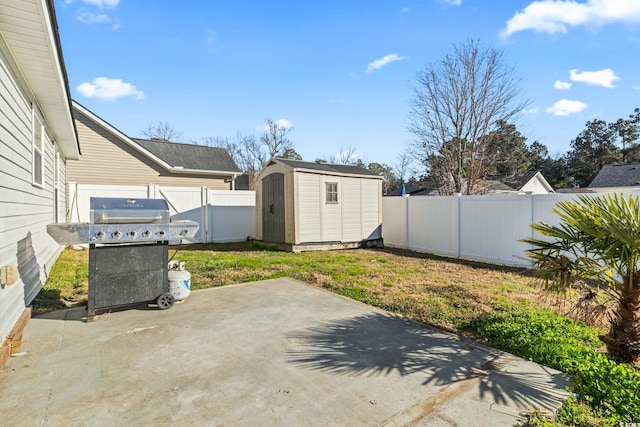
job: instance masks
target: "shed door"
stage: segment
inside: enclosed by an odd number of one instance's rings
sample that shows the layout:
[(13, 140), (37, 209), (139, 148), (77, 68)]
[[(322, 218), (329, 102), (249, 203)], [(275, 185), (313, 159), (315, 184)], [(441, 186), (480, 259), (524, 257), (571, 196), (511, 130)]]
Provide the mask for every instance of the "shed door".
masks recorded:
[(274, 173), (265, 177), (262, 181), (262, 218), (263, 240), (266, 242), (281, 243), (285, 243), (285, 223), (284, 200), (284, 174), (280, 173)]

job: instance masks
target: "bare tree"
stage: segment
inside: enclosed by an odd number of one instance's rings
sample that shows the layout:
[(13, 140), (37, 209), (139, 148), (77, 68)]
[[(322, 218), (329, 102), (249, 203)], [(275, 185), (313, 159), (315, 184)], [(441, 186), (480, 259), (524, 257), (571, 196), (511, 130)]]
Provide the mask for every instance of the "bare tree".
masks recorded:
[(281, 120), (277, 121), (268, 118), (264, 120), (267, 128), (261, 137), (260, 141), (266, 149), (269, 158), (281, 156), (290, 149), (294, 147), (292, 143), (289, 139), (288, 134), (295, 129), (287, 123)]
[(356, 147), (352, 146), (346, 147), (341, 147), (337, 155), (331, 157), (331, 163), (342, 164), (355, 164), (359, 162), (356, 156)]
[(401, 183), (405, 183), (409, 175), (412, 175), (413, 172), (412, 167), (414, 162), (413, 158), (408, 150), (406, 150), (397, 157), (397, 162), (392, 168), (394, 173), (400, 182)]
[(174, 142), (182, 137), (182, 133), (176, 130), (172, 125), (166, 122), (159, 120), (150, 124), (147, 129), (142, 131), (143, 135), (150, 139), (156, 139), (169, 142)]
[(417, 74), (411, 102), (410, 122), (409, 129), (416, 137), (413, 153), (425, 167), (430, 176), (443, 183), (442, 192), (446, 194), (460, 193), (473, 194), (477, 181), (484, 173), (486, 146), (491, 140), (487, 137), (494, 128), (498, 120), (508, 121), (524, 108), (527, 102), (518, 102), (517, 98), (520, 92), (519, 83), (514, 70), (506, 65), (501, 51), (481, 46), (478, 41), (469, 41), (462, 45), (455, 45), (439, 61), (429, 64)]

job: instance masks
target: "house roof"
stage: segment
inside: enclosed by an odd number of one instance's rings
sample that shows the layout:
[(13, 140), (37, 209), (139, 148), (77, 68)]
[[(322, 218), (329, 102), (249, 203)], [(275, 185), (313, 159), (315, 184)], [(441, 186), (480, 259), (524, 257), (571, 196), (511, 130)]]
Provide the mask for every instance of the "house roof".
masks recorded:
[(175, 169), (182, 168), (190, 170), (235, 172), (240, 173), (241, 171), (235, 163), (226, 149), (218, 147), (212, 147), (189, 144), (175, 143), (162, 140), (132, 138), (132, 140)]
[[(170, 144), (170, 146), (157, 149), (149, 149), (137, 141), (144, 141), (155, 142), (150, 140), (139, 140), (135, 141), (95, 114), (77, 102), (73, 100), (73, 107), (76, 111), (76, 114), (82, 114), (126, 144), (162, 167), (172, 173), (186, 173), (212, 175), (227, 175), (233, 177), (240, 174), (240, 170), (224, 148), (217, 148), (187, 144), (170, 143), (165, 141), (157, 143), (162, 144)], [(202, 163), (205, 163), (205, 168), (191, 168), (188, 166), (195, 166), (200, 167), (201, 158), (197, 164), (190, 160), (197, 156), (205, 157), (212, 156), (215, 158), (216, 154), (225, 158), (219, 163), (230, 166), (226, 169), (206, 169), (207, 164), (212, 167), (218, 164), (215, 159), (207, 159)], [(204, 149), (214, 150), (212, 151), (194, 149), (187, 147), (196, 147)], [(183, 146), (178, 148), (172, 147), (176, 145)], [(224, 153), (217, 151), (221, 149)], [(151, 147), (153, 144), (146, 144)], [(172, 158), (171, 153), (175, 154)]]
[(51, 133), (50, 137), (56, 142), (62, 153), (67, 159), (78, 159), (80, 151), (75, 124), (73, 119), (68, 79), (64, 63), (53, 0), (44, 1), (26, 1), (4, 2), (0, 10), (0, 36), (10, 51), (18, 72), (30, 90), (34, 99), (30, 99), (38, 106)]
[(279, 162), (296, 170), (305, 171), (325, 173), (333, 175), (344, 175), (363, 176), (382, 179), (382, 177), (376, 173), (360, 166), (354, 165), (334, 164), (310, 162), (287, 159), (279, 158), (273, 158), (269, 163), (268, 161), (267, 166), (273, 162)]
[(588, 186), (588, 188), (619, 187), (640, 187), (640, 163), (630, 163), (626, 164), (610, 164), (604, 166)]
[(510, 175), (499, 175), (489, 176), (483, 177), (483, 181), (492, 181), (495, 182), (489, 186), (498, 189), (509, 189), (514, 191), (518, 191), (528, 183), (539, 171), (528, 171), (523, 173)]

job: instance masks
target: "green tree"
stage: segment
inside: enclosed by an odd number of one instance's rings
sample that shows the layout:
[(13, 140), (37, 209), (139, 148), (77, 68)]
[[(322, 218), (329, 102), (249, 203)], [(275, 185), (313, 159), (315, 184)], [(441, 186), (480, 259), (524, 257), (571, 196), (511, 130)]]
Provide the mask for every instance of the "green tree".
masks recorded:
[(400, 185), (400, 180), (395, 174), (390, 166), (376, 162), (372, 162), (367, 165), (367, 169), (383, 177), (383, 194), (387, 194), (394, 189)]
[(486, 172), (490, 175), (512, 175), (528, 171), (530, 167), (530, 155), (529, 150), (526, 144), (526, 138), (517, 130), (515, 125), (509, 123), (504, 120), (498, 120), (496, 124), (497, 128), (489, 133), (486, 137), (488, 141), (486, 144), (487, 168)]
[(572, 177), (578, 186), (586, 188), (604, 165), (612, 163), (621, 159), (621, 153), (619, 148), (615, 145), (616, 132), (615, 128), (603, 120), (595, 119), (586, 123), (586, 127), (571, 143), (572, 150), (568, 154), (568, 165)]
[(580, 291), (582, 295), (578, 307), (591, 316), (598, 311), (597, 307), (613, 307), (609, 313), (609, 332), (603, 339), (610, 355), (620, 361), (629, 363), (640, 362), (640, 206), (637, 197), (610, 194), (604, 197), (579, 196), (577, 200), (559, 202), (553, 211), (560, 216), (560, 224), (556, 226), (541, 223), (533, 224), (532, 228), (551, 240), (529, 238), (521, 241), (534, 246), (528, 252), (544, 281), (545, 289), (553, 292)]

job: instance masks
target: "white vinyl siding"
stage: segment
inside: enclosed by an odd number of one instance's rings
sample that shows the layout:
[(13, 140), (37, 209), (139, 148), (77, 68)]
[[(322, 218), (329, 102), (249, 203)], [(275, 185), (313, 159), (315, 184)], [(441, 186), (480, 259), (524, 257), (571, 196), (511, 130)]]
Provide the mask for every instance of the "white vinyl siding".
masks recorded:
[[(8, 334), (27, 304), (29, 304), (40, 289), (45, 279), (45, 274), (51, 266), (62, 248), (46, 234), (46, 225), (53, 222), (54, 207), (52, 186), (54, 169), (53, 146), (44, 137), (42, 143), (41, 164), (38, 168), (41, 174), (42, 186), (34, 185), (33, 136), (33, 121), (32, 100), (26, 95), (27, 91), (22, 89), (15, 74), (9, 65), (11, 63), (0, 38), (0, 267), (10, 265), (18, 267), (20, 278), (14, 285), (0, 287), (0, 341)], [(42, 135), (46, 135), (46, 125)]]
[[(342, 206), (338, 203), (328, 203), (323, 205), (321, 211), (321, 219), (322, 237), (321, 241), (326, 242), (338, 242), (342, 241)], [(324, 184), (328, 182), (339, 184), (336, 186), (341, 189), (340, 178), (331, 176), (324, 176), (322, 180)], [(338, 195), (339, 199), (343, 197)]]

